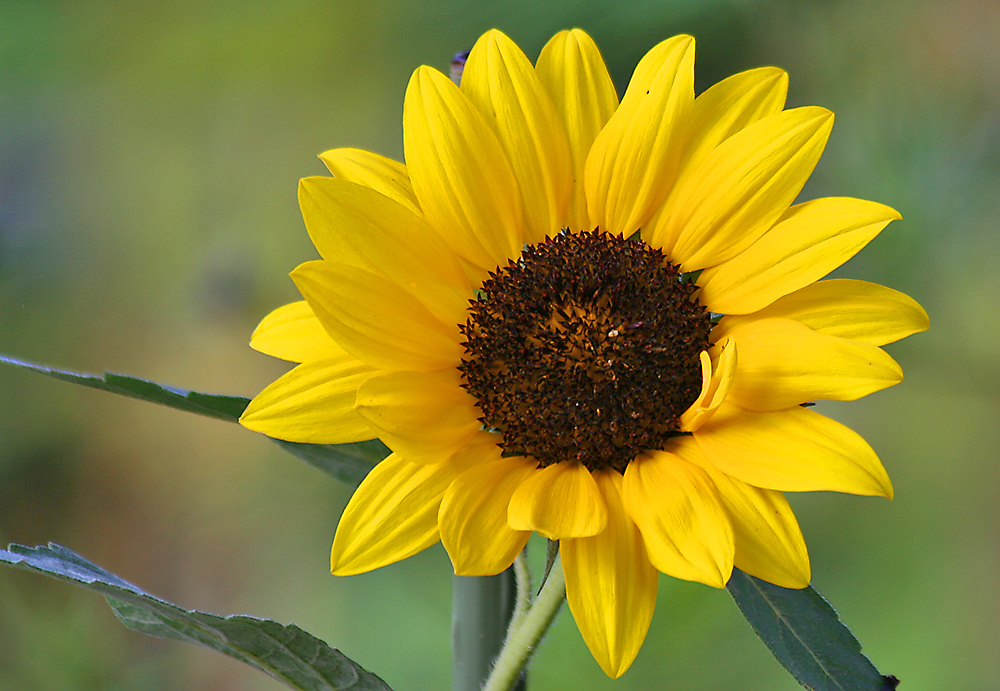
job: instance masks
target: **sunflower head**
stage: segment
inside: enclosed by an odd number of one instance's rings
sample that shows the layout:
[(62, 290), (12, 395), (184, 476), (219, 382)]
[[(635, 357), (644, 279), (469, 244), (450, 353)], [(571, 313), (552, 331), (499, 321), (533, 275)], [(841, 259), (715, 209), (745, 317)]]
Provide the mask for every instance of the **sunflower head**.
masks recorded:
[(911, 298), (885, 287), (856, 280), (819, 280), (862, 248), (899, 214), (883, 204), (838, 196), (792, 204), (822, 153), (833, 123), (831, 112), (815, 107), (784, 109), (787, 75), (777, 68), (749, 69), (694, 95), (694, 39), (683, 35), (661, 42), (642, 58), (620, 100), (591, 37), (576, 29), (553, 36), (534, 63), (499, 30), (482, 35), (467, 58), (460, 86), (432, 67), (417, 68), (406, 91), (403, 118), (405, 164), (352, 148), (321, 154), (333, 177), (306, 178), (300, 185), (300, 202), (308, 231), (323, 259), (301, 265), (292, 275), (304, 298), (265, 317), (250, 342), (258, 350), (299, 364), (252, 400), (241, 420), (246, 427), (283, 440), (328, 444), (381, 438), (393, 452), (360, 485), (340, 520), (330, 560), (335, 574), (360, 573), (398, 561), (441, 540), (459, 575), (489, 575), (507, 568), (534, 531), (560, 543), (570, 608), (597, 662), (613, 678), (625, 672), (638, 652), (651, 619), (659, 572), (723, 588), (734, 567), (784, 587), (804, 587), (811, 575), (802, 534), (782, 492), (821, 490), (892, 496), (889, 478), (873, 450), (853, 431), (803, 405), (816, 400), (853, 400), (901, 381), (901, 368), (879, 347), (928, 327), (926, 313)]

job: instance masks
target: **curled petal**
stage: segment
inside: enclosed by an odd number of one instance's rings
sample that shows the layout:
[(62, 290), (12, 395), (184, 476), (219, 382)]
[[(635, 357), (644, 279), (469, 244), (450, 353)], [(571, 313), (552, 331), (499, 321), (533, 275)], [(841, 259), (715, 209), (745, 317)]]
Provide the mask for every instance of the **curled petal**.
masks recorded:
[(682, 414), (680, 423), (681, 431), (693, 431), (686, 426), (690, 421), (692, 412), (700, 410), (702, 406), (709, 398), (712, 386), (712, 363), (710, 355), (707, 351), (702, 351), (699, 357), (702, 375), (702, 386), (698, 397), (684, 414)]
[(835, 491), (863, 495), (878, 495), (892, 498), (892, 485), (884, 468), (875, 453), (862, 437), (845, 426), (806, 408), (798, 407), (776, 412), (749, 412), (725, 401), (714, 416), (693, 435), (707, 459), (719, 470), (750, 485), (782, 491)]
[(705, 350), (700, 355), (703, 383), (701, 392), (698, 398), (680, 417), (680, 430), (692, 433), (708, 420), (729, 393), (737, 366), (737, 354), (735, 342), (731, 340), (725, 343), (719, 352), (714, 373), (711, 358)]
[(331, 570), (334, 575), (343, 576), (367, 572), (409, 557), (436, 543), (439, 539), (438, 524), (438, 511), (443, 494), (462, 466), (446, 463), (430, 465), (407, 462), (394, 453), (373, 468), (354, 493), (339, 522), (331, 553)]
[(733, 530), (715, 487), (703, 469), (669, 452), (653, 451), (646, 454), (641, 454), (628, 465), (624, 478), (623, 497), (627, 512), (640, 530), (651, 562), (660, 571), (682, 579), (696, 581), (718, 588), (724, 587), (731, 574), (734, 556)]
[(643, 643), (654, 611), (659, 575), (648, 559), (640, 532), (625, 511), (621, 495), (622, 477), (615, 471), (595, 472), (595, 479), (607, 509), (608, 517), (606, 529), (595, 536), (560, 540), (560, 551), (566, 578), (566, 590), (568, 603), (583, 637), (596, 660), (609, 677), (618, 678), (629, 668)]
[(604, 530), (607, 522), (607, 510), (591, 472), (578, 462), (562, 462), (537, 470), (521, 483), (512, 496), (508, 511), (508, 523), (513, 530), (535, 531), (550, 539), (557, 540), (567, 538), (593, 536)]

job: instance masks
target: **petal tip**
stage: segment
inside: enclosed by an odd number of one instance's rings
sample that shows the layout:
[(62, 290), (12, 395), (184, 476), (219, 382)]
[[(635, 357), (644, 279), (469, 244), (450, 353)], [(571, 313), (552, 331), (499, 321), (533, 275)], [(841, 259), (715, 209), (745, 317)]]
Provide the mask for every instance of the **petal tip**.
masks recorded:
[(335, 541), (334, 545), (331, 550), (330, 561), (330, 570), (332, 575), (341, 577), (343, 576), (354, 575), (354, 572), (346, 568), (342, 561), (342, 554), (340, 554)]
[(806, 570), (793, 574), (798, 577), (788, 583), (790, 585), (784, 586), (795, 589), (803, 589), (809, 586), (811, 582), (811, 568), (808, 561), (804, 564)]
[(609, 678), (614, 679), (620, 678), (631, 666), (633, 660), (622, 660), (614, 661), (610, 660), (606, 661), (603, 660), (598, 662), (602, 669)]
[(761, 72), (766, 75), (765, 79), (775, 82), (786, 82), (790, 79), (786, 70), (776, 66), (767, 66), (760, 68)]
[(702, 582), (711, 587), (719, 589), (724, 589), (731, 577), (733, 569), (733, 555), (730, 551), (728, 555), (728, 559), (724, 559), (721, 563), (716, 564), (717, 569), (703, 572), (704, 578)]
[(929, 315), (925, 309), (918, 303), (914, 302), (916, 308), (914, 318), (913, 328), (915, 333), (923, 332), (930, 328)]
[(678, 34), (675, 38), (680, 45), (684, 45), (686, 49), (693, 49), (696, 43), (696, 39), (692, 35), (688, 34)]
[(890, 479), (886, 476), (883, 482), (880, 483), (880, 488), (882, 492), (880, 496), (883, 496), (889, 500), (893, 500), (894, 496), (894, 489)]
[(245, 428), (251, 431), (256, 431), (253, 427), (252, 421), (246, 411), (238, 418), (238, 423)]

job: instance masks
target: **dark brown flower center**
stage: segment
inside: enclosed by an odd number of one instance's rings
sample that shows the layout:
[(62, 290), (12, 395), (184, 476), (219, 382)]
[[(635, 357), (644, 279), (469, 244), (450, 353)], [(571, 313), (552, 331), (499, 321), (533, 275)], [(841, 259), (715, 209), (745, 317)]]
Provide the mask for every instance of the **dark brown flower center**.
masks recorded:
[(593, 471), (610, 467), (622, 471), (641, 450), (661, 448), (666, 440), (678, 433), (678, 418), (696, 398), (701, 388), (700, 352), (708, 347), (710, 314), (691, 297), (696, 288), (656, 248), (598, 231), (576, 233), (564, 232), (537, 245), (526, 247), (519, 259), (492, 273), (470, 305), (469, 317), (463, 329), (466, 355), (461, 364), (467, 390), (477, 399), (484, 425), (500, 432), (505, 454), (533, 456), (543, 466), (576, 459)]

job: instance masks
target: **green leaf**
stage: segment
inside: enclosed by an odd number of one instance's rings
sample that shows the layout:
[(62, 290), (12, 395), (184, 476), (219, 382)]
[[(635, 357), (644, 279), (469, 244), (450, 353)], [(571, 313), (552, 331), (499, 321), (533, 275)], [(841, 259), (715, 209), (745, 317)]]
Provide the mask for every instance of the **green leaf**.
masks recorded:
[(326, 445), (297, 443), (273, 439), (279, 446), (316, 468), (351, 487), (357, 487), (371, 469), (391, 452), (379, 439), (346, 444)]
[[(98, 376), (46, 367), (0, 355), (1, 362), (68, 382), (146, 401), (231, 422), (236, 422), (250, 401), (246, 397), (208, 394), (161, 385), (131, 376), (109, 373)], [(315, 468), (352, 487), (356, 487), (376, 464), (388, 455), (389, 449), (378, 440), (336, 445), (323, 445), (296, 443), (273, 439), (278, 445)]]
[(177, 409), (236, 423), (250, 400), (243, 397), (206, 394), (165, 386), (130, 376), (111, 373), (105, 373), (103, 377), (46, 367), (0, 355), (0, 362), (39, 373), (64, 381), (168, 406)]
[(727, 588), (748, 622), (778, 660), (803, 686), (812, 691), (891, 691), (900, 683), (894, 676), (883, 676), (861, 651), (861, 644), (840, 620), (835, 610), (814, 588), (794, 589), (783, 588), (734, 569)]
[(120, 620), (130, 629), (155, 636), (196, 643), (251, 665), (293, 688), (305, 691), (392, 691), (384, 682), (320, 640), (295, 626), (246, 616), (221, 617), (216, 615), (186, 610), (152, 596), (67, 549), (51, 543), (46, 547), (31, 548), (20, 545), (10, 545), (7, 550), (0, 550), (0, 562), (41, 573), (103, 593)]

